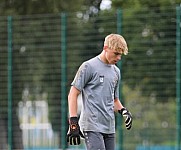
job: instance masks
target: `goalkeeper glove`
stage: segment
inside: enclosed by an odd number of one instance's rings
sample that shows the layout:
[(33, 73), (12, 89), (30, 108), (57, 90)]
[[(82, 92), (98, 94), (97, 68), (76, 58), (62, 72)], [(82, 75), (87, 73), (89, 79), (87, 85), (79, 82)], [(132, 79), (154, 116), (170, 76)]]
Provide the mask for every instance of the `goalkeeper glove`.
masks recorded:
[(132, 116), (130, 112), (125, 108), (121, 108), (123, 109), (117, 111), (124, 117), (127, 130), (130, 130), (132, 126)]
[(84, 136), (82, 132), (81, 133), (80, 128), (78, 122), (78, 118), (76, 117), (70, 117), (69, 122), (69, 130), (67, 136), (67, 142), (71, 144), (69, 145), (79, 145), (80, 143), (80, 137), (84, 138)]

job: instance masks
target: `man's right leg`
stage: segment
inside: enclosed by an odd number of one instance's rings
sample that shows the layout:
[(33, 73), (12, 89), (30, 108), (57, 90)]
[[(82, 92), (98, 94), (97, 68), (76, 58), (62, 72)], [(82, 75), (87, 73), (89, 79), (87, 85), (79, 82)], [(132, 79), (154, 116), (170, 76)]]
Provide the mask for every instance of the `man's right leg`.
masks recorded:
[(107, 150), (105, 149), (105, 145), (104, 141), (103, 136), (102, 134), (97, 132), (87, 131), (85, 132), (84, 130), (85, 141), (87, 150)]

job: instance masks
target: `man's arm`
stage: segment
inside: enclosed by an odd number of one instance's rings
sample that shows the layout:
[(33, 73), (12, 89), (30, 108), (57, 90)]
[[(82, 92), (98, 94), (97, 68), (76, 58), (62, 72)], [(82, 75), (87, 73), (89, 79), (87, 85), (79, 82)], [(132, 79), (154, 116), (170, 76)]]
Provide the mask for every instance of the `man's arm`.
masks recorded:
[(68, 97), (69, 114), (69, 130), (67, 134), (67, 142), (71, 145), (79, 145), (80, 143), (80, 137), (84, 138), (84, 136), (80, 130), (79, 123), (78, 125), (77, 109), (77, 100), (78, 96), (80, 93), (80, 91), (76, 88), (73, 86), (70, 89), (70, 91)]
[(70, 91), (68, 96), (68, 100), (69, 114), (70, 117), (77, 117), (77, 100), (78, 96), (80, 93), (80, 91), (76, 88), (73, 86), (71, 86)]
[(118, 98), (117, 97), (114, 101), (114, 109), (117, 113), (118, 110), (118, 114), (119, 113), (124, 117), (125, 121), (126, 128), (129, 130), (130, 128), (131, 130), (132, 124), (132, 116), (130, 112), (124, 107), (123, 106)]
[(123, 106), (118, 98), (117, 98), (115, 99), (114, 100), (114, 109), (117, 113), (117, 111), (122, 109), (123, 107)]

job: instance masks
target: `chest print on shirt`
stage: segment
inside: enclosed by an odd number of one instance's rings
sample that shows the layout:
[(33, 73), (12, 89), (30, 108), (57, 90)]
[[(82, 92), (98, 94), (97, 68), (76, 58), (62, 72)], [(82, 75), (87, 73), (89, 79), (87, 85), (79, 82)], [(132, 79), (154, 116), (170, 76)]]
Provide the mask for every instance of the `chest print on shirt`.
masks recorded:
[(104, 82), (104, 76), (99, 76), (99, 80), (101, 84), (102, 83)]
[(118, 82), (118, 77), (116, 75), (113, 79), (112, 84), (112, 99), (114, 99), (116, 87)]
[(118, 82), (118, 77), (116, 77), (118, 76), (114, 77), (114, 79), (113, 83), (114, 87), (115, 88)]
[(114, 99), (114, 96), (117, 84), (118, 84), (118, 75), (116, 71), (115, 70), (115, 75), (113, 79), (113, 91), (112, 89), (113, 93), (112, 91), (112, 96)]
[(117, 76), (119, 76), (114, 67), (115, 75), (113, 81), (113, 85), (115, 89), (116, 87), (117, 86), (119, 77)]

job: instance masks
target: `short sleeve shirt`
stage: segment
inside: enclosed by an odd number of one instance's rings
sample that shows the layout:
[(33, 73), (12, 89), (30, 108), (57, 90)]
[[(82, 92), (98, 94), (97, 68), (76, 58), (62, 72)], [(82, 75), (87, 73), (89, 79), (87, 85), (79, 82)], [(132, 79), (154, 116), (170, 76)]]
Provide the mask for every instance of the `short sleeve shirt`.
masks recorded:
[(109, 65), (104, 63), (100, 60), (98, 56), (97, 56), (83, 63), (80, 67), (72, 83), (72, 85), (82, 92), (82, 100), (83, 106), (81, 111), (80, 120), (79, 119), (80, 126), (83, 131), (92, 131), (110, 134), (111, 133), (115, 133), (115, 126), (114, 105), (114, 99), (119, 97), (119, 90), (120, 72), (119, 68), (115, 65)]

